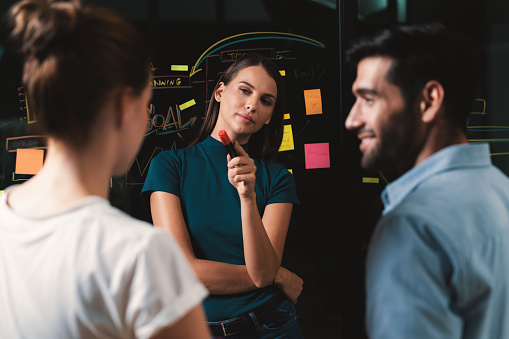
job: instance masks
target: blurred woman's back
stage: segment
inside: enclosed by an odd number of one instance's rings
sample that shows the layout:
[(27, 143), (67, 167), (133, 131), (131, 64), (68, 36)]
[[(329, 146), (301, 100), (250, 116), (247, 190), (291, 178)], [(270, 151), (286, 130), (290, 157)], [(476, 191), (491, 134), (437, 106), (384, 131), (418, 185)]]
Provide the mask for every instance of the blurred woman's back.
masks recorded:
[(23, 81), (28, 97), (29, 108), (37, 117), (39, 126), (47, 138), (47, 152), (42, 170), (26, 183), (8, 188), (0, 198), (0, 287), (0, 338), (84, 338), (147, 337), (200, 338), (209, 337), (201, 304), (207, 292), (195, 276), (176, 244), (165, 232), (154, 230), (150, 225), (132, 218), (111, 206), (107, 200), (111, 175), (123, 175), (142, 143), (147, 117), (147, 107), (151, 98), (149, 62), (150, 56), (141, 36), (128, 22), (107, 9), (81, 5), (79, 1), (25, 0), (10, 9), (13, 26), (12, 37), (18, 41), (25, 59)]

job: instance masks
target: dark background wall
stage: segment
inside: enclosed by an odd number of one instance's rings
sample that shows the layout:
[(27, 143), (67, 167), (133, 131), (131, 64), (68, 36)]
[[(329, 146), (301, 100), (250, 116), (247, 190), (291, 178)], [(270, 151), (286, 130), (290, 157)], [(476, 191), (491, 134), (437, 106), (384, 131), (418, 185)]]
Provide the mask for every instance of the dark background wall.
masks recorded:
[[(508, 90), (509, 61), (509, 5), (507, 1), (487, 0), (360, 0), (356, 1), (300, 0), (226, 0), (160, 1), (84, 0), (114, 9), (134, 23), (146, 38), (153, 53), (154, 87), (146, 138), (142, 148), (124, 176), (112, 179), (111, 203), (137, 218), (151, 222), (149, 209), (138, 197), (151, 159), (162, 150), (185, 147), (197, 130), (202, 119), (213, 87), (221, 73), (235, 57), (249, 50), (255, 50), (273, 58), (286, 75), (288, 124), (292, 126), (295, 150), (280, 152), (280, 161), (294, 173), (301, 205), (294, 209), (282, 264), (305, 279), (304, 289), (297, 305), (297, 312), (306, 338), (364, 338), (364, 261), (370, 236), (382, 209), (379, 194), (391, 179), (390, 172), (383, 169), (367, 173), (359, 168), (358, 142), (354, 136), (344, 131), (343, 124), (353, 101), (350, 88), (356, 74), (342, 62), (344, 49), (358, 36), (376, 29), (404, 22), (440, 21), (455, 30), (466, 33), (481, 43), (487, 54), (488, 64), (482, 90), (469, 120), (469, 138), (474, 142), (481, 140), (491, 142), (494, 163), (509, 174), (508, 140), (509, 112), (506, 94)], [(21, 62), (6, 39), (7, 29), (2, 24), (0, 34), (0, 190), (30, 178), (26, 175), (14, 174), (17, 148), (44, 147), (44, 138), (38, 136), (35, 119), (26, 109), (20, 80)], [(305, 169), (304, 144), (329, 143), (330, 168)], [(304, 90), (320, 88), (323, 114), (305, 115)], [(0, 14), (5, 14), (13, 1), (0, 2)], [(188, 65), (187, 71), (173, 71), (171, 65)], [(376, 178), (379, 183), (364, 183), (363, 178)], [(186, 108), (179, 106), (193, 100), (194, 104)]]

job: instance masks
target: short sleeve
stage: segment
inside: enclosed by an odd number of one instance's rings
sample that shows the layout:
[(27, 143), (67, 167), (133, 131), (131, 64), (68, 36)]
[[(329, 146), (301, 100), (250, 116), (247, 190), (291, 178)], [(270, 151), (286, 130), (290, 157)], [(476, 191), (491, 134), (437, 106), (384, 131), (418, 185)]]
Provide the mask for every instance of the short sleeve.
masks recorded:
[(296, 204), (300, 203), (297, 196), (296, 191), (296, 185), (294, 177), (283, 165), (279, 169), (275, 178), (271, 184), (270, 192), (267, 204), (279, 203), (284, 202), (288, 202)]
[(207, 295), (206, 289), (198, 280), (178, 246), (168, 234), (154, 229), (154, 233), (139, 252), (135, 260), (129, 293), (129, 299), (126, 314), (126, 323), (130, 325), (137, 338), (148, 338), (157, 330), (174, 323), (202, 302)]
[(367, 259), (366, 294), (366, 324), (369, 337), (373, 339), (441, 338), (461, 338), (462, 322), (458, 314), (451, 309), (451, 289), (450, 282), (452, 271), (452, 264), (442, 246), (444, 239), (435, 229), (414, 216), (389, 214), (379, 223), (371, 241)]
[(169, 193), (180, 196), (180, 182), (182, 165), (179, 160), (176, 150), (160, 152), (156, 157), (154, 157), (150, 163), (148, 173), (141, 194), (143, 199), (147, 202), (149, 202), (151, 193), (155, 191), (160, 191)]

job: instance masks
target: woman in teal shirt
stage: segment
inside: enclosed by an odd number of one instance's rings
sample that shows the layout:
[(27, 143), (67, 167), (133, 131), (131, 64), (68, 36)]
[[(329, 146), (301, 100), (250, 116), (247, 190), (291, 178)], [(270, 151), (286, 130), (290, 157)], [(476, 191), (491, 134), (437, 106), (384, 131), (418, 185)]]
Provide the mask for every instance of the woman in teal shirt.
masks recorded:
[[(198, 276), (212, 294), (203, 302), (213, 336), (233, 338), (302, 338), (294, 307), (302, 288), (302, 280), (296, 275), (280, 266), (288, 228), (294, 203), (298, 203), (293, 176), (280, 164), (271, 161), (277, 153), (283, 137), (283, 82), (277, 67), (271, 60), (255, 55), (247, 55), (236, 60), (225, 72), (215, 87), (204, 123), (192, 145), (188, 148), (163, 152), (152, 160), (142, 194), (150, 202), (154, 225), (168, 230), (181, 246)], [(239, 156), (232, 159), (217, 136), (220, 130), (225, 130), (230, 137)]]

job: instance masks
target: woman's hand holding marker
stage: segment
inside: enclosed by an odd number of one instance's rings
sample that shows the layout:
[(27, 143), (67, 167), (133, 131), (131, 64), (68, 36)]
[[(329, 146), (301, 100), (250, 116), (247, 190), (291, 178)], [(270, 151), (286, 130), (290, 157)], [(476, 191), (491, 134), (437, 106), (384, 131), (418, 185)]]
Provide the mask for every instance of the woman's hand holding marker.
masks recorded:
[(227, 150), (231, 158), (233, 158), (237, 156), (238, 155), (235, 150), (231, 141), (226, 131), (224, 130), (222, 130), (218, 132), (219, 137), (221, 140), (221, 141)]
[(228, 166), (229, 168), (228, 175), (230, 183), (238, 190), (240, 197), (249, 199), (254, 197), (254, 188), (256, 167), (253, 161), (245, 151), (238, 143), (237, 141), (232, 142), (226, 131), (222, 130), (217, 133), (228, 152)]

